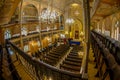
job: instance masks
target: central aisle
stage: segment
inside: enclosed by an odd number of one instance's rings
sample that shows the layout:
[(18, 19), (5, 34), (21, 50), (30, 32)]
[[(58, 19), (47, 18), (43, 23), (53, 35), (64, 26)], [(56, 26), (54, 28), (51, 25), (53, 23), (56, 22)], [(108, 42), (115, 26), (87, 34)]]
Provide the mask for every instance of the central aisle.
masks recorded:
[(70, 48), (67, 52), (66, 55), (64, 55), (60, 61), (56, 64), (56, 67), (59, 68), (60, 67), (60, 63), (61, 65), (62, 63), (69, 54), (70, 52), (73, 48), (71, 46)]

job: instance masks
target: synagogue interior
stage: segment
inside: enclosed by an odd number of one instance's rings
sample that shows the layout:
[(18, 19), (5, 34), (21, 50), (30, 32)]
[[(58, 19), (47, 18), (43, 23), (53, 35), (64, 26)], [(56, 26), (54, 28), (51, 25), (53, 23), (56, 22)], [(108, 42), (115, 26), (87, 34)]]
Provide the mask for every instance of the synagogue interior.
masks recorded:
[(0, 58), (0, 80), (120, 80), (120, 0), (0, 0)]

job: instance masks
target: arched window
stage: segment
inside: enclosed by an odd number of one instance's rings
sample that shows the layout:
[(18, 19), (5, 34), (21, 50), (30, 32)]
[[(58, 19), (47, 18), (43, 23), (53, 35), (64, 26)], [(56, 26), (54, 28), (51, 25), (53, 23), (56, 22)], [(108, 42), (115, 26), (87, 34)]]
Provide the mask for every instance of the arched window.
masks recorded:
[(26, 36), (27, 34), (27, 28), (26, 27), (22, 27), (21, 30), (21, 34)]
[(10, 30), (6, 30), (4, 36), (5, 39), (10, 39), (11, 38), (11, 34)]

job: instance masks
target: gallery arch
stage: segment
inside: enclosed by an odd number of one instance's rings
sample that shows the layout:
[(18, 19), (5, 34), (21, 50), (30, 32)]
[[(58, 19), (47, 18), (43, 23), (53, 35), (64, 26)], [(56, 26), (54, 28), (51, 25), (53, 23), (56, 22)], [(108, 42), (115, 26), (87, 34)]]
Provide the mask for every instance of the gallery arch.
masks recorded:
[(24, 6), (22, 14), (24, 22), (25, 21), (34, 20), (38, 20), (38, 11), (36, 7), (32, 4), (27, 4), (29, 5)]

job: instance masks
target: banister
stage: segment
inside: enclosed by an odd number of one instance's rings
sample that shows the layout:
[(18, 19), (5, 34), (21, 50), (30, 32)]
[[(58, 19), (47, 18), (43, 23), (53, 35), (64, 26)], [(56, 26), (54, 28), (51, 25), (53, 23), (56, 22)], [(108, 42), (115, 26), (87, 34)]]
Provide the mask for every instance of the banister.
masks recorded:
[(10, 44), (18, 53), (20, 55), (26, 60), (28, 60), (26, 61), (30, 63), (35, 65), (33, 65), (37, 71), (39, 70), (41, 66), (45, 68), (45, 69), (49, 69), (54, 72), (56, 72), (62, 75), (66, 75), (74, 78), (78, 78), (79, 80), (83, 80), (80, 73), (75, 73), (63, 70), (57, 68), (48, 64), (36, 59), (37, 58), (33, 58), (31, 57), (23, 51), (21, 50), (15, 45), (11, 42), (7, 40), (7, 42), (6, 40), (7, 44)]

